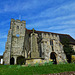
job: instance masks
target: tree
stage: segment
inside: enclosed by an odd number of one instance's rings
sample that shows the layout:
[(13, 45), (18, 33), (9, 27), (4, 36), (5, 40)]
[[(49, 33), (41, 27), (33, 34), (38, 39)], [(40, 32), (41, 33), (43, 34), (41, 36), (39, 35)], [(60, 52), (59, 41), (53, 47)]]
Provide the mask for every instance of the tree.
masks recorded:
[(63, 48), (67, 58), (69, 63), (71, 63), (71, 55), (75, 54), (75, 53), (73, 49), (71, 45), (70, 47), (70, 42), (68, 38), (63, 38), (62, 43), (64, 45)]
[(25, 63), (25, 58), (23, 56), (19, 56), (18, 58), (17, 56), (17, 64), (20, 65), (24, 65)]

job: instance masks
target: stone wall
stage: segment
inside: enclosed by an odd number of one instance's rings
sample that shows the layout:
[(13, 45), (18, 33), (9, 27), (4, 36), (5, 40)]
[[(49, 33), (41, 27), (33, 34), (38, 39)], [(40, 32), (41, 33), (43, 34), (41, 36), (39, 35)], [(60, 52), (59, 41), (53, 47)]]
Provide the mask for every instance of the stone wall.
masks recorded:
[[(26, 23), (25, 21), (15, 20), (15, 21), (11, 21), (12, 22), (12, 25), (11, 26), (12, 26), (13, 33), (12, 33), (12, 48), (11, 48), (11, 57), (14, 57), (15, 61), (17, 60), (17, 58), (18, 56), (24, 56), (25, 23)], [(16, 64), (16, 61), (15, 64)], [(12, 25), (13, 25), (13, 26)]]
[(5, 51), (3, 55), (4, 64), (10, 64), (10, 57), (11, 51), (11, 47), (12, 35), (12, 29), (10, 29), (8, 33), (7, 40), (5, 47)]
[[(11, 57), (14, 57), (14, 60), (16, 57), (17, 56), (22, 56), (20, 55), (24, 56), (24, 45), (25, 31), (25, 21), (23, 21), (11, 19), (11, 23), (9, 33), (8, 31), (8, 36), (6, 44), (6, 46), (3, 58), (4, 58), (4, 64), (10, 64), (10, 61)], [(18, 36), (17, 37), (17, 35), (18, 35)], [(15, 60), (15, 61), (16, 61), (17, 60)]]
[[(43, 53), (42, 57), (46, 58), (44, 59), (48, 61), (50, 58), (50, 56), (51, 52), (55, 52), (56, 54), (56, 58), (58, 64), (60, 59), (62, 63), (63, 60), (63, 62), (66, 61), (66, 56), (63, 50), (63, 46), (60, 42), (59, 35), (51, 34), (46, 33), (42, 33), (42, 40), (41, 42), (42, 52)], [(53, 40), (53, 44), (54, 45), (50, 45), (50, 40)], [(52, 46), (53, 46), (53, 50), (52, 51)]]
[(30, 49), (31, 51), (30, 39), (29, 35), (26, 33), (25, 36), (25, 46), (24, 44), (25, 52), (25, 58), (30, 58)]
[[(51, 53), (54, 52), (56, 56), (56, 57), (57, 62), (58, 64), (60, 59), (61, 61), (62, 62), (66, 61), (66, 56), (63, 49), (63, 45), (60, 43), (60, 39), (58, 34), (48, 33), (43, 33), (43, 32), (39, 34), (40, 33), (35, 33), (34, 29), (32, 33), (30, 33), (30, 34), (25, 31), (25, 26), (26, 22), (24, 21), (17, 20), (11, 19), (10, 31), (9, 29), (6, 45), (4, 55), (3, 60), (4, 58), (4, 63), (6, 64), (10, 64), (10, 60), (12, 56), (15, 60), (15, 65), (16, 63), (16, 61), (18, 56), (22, 56), (26, 58), (38, 58), (40, 57), (45, 58), (46, 61), (49, 61)], [(74, 51), (75, 49), (75, 45), (73, 45)]]
[(26, 60), (26, 65), (31, 64), (42, 63), (43, 61), (43, 60), (39, 58), (40, 59), (32, 59)]

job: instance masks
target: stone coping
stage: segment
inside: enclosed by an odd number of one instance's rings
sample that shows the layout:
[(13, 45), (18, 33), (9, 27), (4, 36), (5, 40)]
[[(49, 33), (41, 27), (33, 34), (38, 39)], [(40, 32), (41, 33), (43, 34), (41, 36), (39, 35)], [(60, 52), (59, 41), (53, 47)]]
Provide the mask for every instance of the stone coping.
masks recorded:
[(25, 58), (25, 60), (37, 59), (43, 59), (44, 61), (44, 58)]

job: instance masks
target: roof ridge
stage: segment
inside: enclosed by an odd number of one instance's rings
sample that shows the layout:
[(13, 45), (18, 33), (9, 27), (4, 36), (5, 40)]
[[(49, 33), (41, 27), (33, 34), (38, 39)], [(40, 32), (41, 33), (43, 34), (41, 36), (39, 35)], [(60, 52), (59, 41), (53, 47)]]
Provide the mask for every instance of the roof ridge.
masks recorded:
[[(69, 34), (65, 34), (57, 33), (51, 32), (43, 31), (39, 31), (35, 30), (35, 32), (42, 32), (49, 33), (61, 35), (68, 35), (71, 36)], [(26, 30), (31, 31), (33, 30), (30, 30), (26, 28)]]

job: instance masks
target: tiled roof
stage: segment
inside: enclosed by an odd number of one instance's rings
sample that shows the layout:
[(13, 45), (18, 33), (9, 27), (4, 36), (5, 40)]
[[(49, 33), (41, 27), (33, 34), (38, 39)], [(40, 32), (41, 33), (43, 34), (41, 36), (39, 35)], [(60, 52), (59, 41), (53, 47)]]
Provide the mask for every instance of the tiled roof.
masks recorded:
[[(61, 42), (63, 38), (68, 38), (70, 41), (70, 43), (75, 45), (75, 39), (73, 39), (70, 35), (66, 34), (62, 34), (50, 32), (41, 31), (37, 31), (35, 30), (34, 32), (39, 34), (42, 33), (47, 33), (51, 34), (49, 33), (59, 35), (60, 39)], [(26, 32), (29, 34), (33, 32), (33, 30), (30, 30), (26, 29)]]

